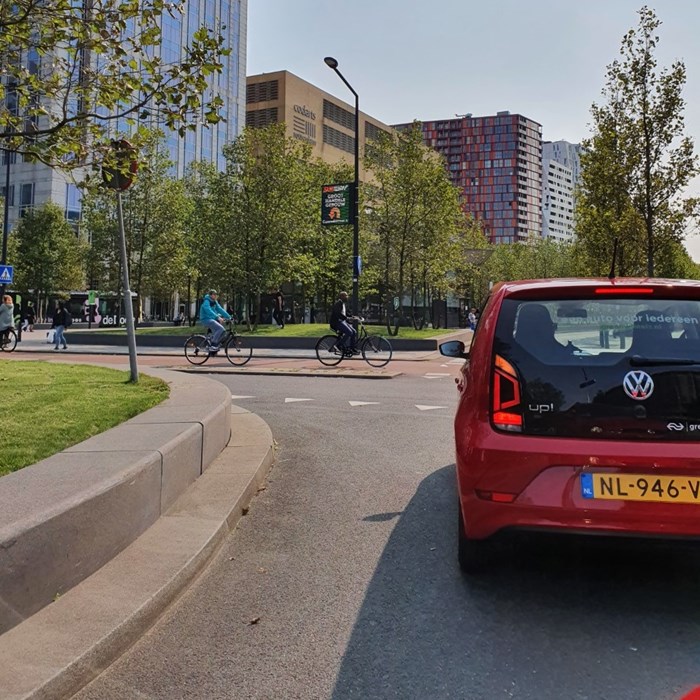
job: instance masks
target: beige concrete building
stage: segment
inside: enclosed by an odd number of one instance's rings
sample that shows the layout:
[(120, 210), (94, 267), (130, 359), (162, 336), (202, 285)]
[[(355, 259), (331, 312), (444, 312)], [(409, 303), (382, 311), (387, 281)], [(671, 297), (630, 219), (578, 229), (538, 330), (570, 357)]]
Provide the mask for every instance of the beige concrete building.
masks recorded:
[[(354, 162), (354, 143), (355, 107), (320, 89), (287, 71), (277, 71), (247, 77), (246, 126), (263, 127), (273, 123), (284, 122), (289, 136), (310, 144), (314, 155), (329, 163), (344, 161), (352, 166)], [(376, 139), (381, 132), (392, 133), (394, 129), (360, 111), (360, 160), (364, 158), (364, 148), (366, 141)], [(360, 178), (363, 179), (362, 161), (360, 167)]]

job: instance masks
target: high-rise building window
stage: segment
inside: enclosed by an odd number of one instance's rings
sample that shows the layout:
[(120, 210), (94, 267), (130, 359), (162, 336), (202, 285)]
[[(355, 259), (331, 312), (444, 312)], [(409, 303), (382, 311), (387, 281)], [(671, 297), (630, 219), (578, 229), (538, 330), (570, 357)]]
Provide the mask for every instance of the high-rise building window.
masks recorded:
[(276, 80), (269, 81), (251, 84), (247, 86), (246, 101), (248, 104), (257, 102), (277, 100), (279, 97), (279, 81)]
[(32, 208), (34, 204), (34, 183), (25, 183), (21, 185), (19, 205), (20, 216), (24, 216), (28, 210)]
[(354, 131), (355, 125), (355, 117), (354, 113), (350, 112), (339, 106), (329, 101), (324, 99), (323, 106), (323, 114), (324, 118), (328, 119), (350, 130)]
[(203, 128), (201, 131), (201, 157), (203, 161), (212, 161), (213, 145), (213, 128)]
[(382, 134), (383, 135), (387, 136), (391, 133), (371, 123), (366, 121), (365, 124), (365, 136), (366, 140), (378, 140)]
[(354, 138), (325, 124), (323, 126), (323, 142), (350, 153), (354, 153)]
[(162, 14), (162, 29), (161, 58), (166, 64), (175, 63), (180, 59), (181, 51), (182, 37), (181, 39), (182, 27), (181, 20), (176, 16), (172, 16), (166, 13)]
[(178, 160), (179, 146), (180, 138), (174, 133), (168, 133), (166, 137), (166, 146), (168, 153), (169, 160), (174, 164), (176, 164)]
[(2, 155), (1, 162), (3, 166), (6, 166), (9, 159), (10, 164), (14, 164), (17, 160), (17, 153), (13, 151), (3, 150)]
[(270, 109), (250, 110), (246, 112), (246, 126), (254, 128), (262, 128), (274, 123), (278, 123), (278, 108), (268, 108)]
[[(14, 185), (10, 185), (9, 189), (8, 202), (8, 206), (14, 206)], [(6, 195), (5, 187), (3, 186), (0, 190), (0, 196), (4, 199)]]
[(81, 220), (81, 193), (77, 186), (71, 183), (66, 183), (66, 196), (65, 217), (68, 222), (73, 226), (77, 234), (80, 218)]
[(186, 131), (184, 138), (184, 163), (185, 167), (189, 166), (196, 158), (196, 134), (192, 131)]

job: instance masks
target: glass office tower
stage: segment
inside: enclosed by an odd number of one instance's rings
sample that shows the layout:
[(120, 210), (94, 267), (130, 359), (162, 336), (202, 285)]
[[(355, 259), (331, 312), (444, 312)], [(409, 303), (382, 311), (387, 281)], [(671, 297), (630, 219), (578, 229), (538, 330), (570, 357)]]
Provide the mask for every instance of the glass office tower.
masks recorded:
[[(226, 37), (226, 46), (231, 49), (230, 55), (223, 58), (223, 73), (210, 76), (207, 94), (220, 94), (225, 102), (220, 112), (226, 121), (208, 128), (198, 126), (195, 132), (188, 132), (183, 139), (173, 132), (166, 135), (166, 143), (173, 164), (173, 174), (182, 177), (188, 164), (195, 160), (212, 161), (223, 170), (222, 146), (238, 136), (245, 123), (247, 12), (247, 0), (186, 0), (184, 11), (180, 16), (172, 17), (166, 13), (162, 16), (162, 34), (161, 55), (165, 63), (180, 59), (182, 47), (187, 44), (194, 31), (203, 25), (221, 30)], [(64, 209), (67, 219), (78, 229), (80, 217), (80, 192), (71, 179), (60, 171), (41, 164), (24, 162), (20, 155), (10, 164), (9, 213), (10, 227), (28, 209), (51, 200)], [(132, 129), (124, 120), (115, 123), (115, 131), (127, 133)], [(0, 164), (5, 165), (4, 152), (0, 157)], [(158, 115), (150, 115), (154, 123)]]

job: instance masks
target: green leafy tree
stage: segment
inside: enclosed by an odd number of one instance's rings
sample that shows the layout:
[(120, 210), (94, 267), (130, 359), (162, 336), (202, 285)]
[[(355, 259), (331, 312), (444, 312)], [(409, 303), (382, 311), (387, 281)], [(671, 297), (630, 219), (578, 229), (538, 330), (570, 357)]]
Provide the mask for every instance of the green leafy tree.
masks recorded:
[[(130, 279), (132, 290), (140, 295), (167, 299), (181, 284), (187, 273), (186, 229), (190, 214), (191, 202), (186, 193), (185, 184), (169, 175), (172, 164), (163, 147), (163, 135), (159, 132), (151, 132), (142, 136), (145, 146), (143, 155), (146, 167), (136, 182), (123, 197), (123, 207), (128, 258), (130, 262)], [(84, 214), (84, 230), (92, 244), (89, 257), (88, 276), (90, 282), (107, 281), (111, 290), (120, 290), (121, 276), (116, 215), (116, 199), (113, 192), (104, 188), (96, 188), (88, 191), (83, 200)]]
[(84, 265), (85, 247), (81, 241), (77, 239), (74, 231), (66, 221), (62, 209), (50, 202), (41, 207), (30, 210), (22, 217), (10, 236), (9, 245), (15, 265), (15, 285), (21, 292), (33, 294), (36, 299), (36, 306), (40, 316), (46, 316), (48, 297), (51, 293), (69, 292), (74, 289), (81, 289), (84, 285)]
[(608, 266), (612, 259), (612, 239), (618, 237), (622, 244), (622, 268), (631, 275), (640, 272), (640, 247), (644, 254), (644, 262), (648, 276), (669, 271), (656, 266), (657, 259), (668, 261), (673, 257), (658, 255), (666, 248), (683, 240), (692, 208), (682, 195), (689, 182), (699, 171), (692, 140), (684, 134), (684, 101), (681, 94), (687, 78), (684, 63), (676, 60), (668, 69), (658, 70), (655, 53), (659, 39), (657, 31), (661, 23), (652, 10), (645, 6), (639, 12), (639, 26), (630, 30), (623, 38), (619, 59), (608, 66), (607, 81), (603, 93), (607, 104), (593, 106), (594, 135), (584, 146), (587, 151), (582, 158), (582, 184), (577, 213), (577, 233), (588, 255), (591, 266)]
[(9, 2), (0, 2), (0, 130), (10, 148), (63, 168), (84, 165), (96, 143), (103, 143), (117, 119), (133, 120), (147, 108), (155, 113), (165, 126), (182, 134), (203, 118), (210, 124), (218, 122), (222, 99), (207, 89), (207, 77), (222, 70), (222, 57), (229, 52), (219, 31), (202, 27), (194, 31), (190, 44), (183, 46), (180, 60), (168, 64), (161, 58), (159, 48), (162, 42), (162, 22), (166, 18), (184, 19), (185, 2), (181, 0), (93, 0), (77, 3), (70, 0), (16, 0)]
[(477, 250), (471, 254), (477, 257), (472, 286), (473, 294), (468, 296), (479, 306), (485, 300), (491, 283), (510, 280), (559, 278), (580, 276), (583, 264), (581, 251), (574, 244), (531, 235), (527, 241), (508, 244), (489, 245), (485, 251), (491, 254), (480, 259)]
[[(291, 260), (290, 278), (301, 281), (303, 298), (310, 303), (319, 300), (323, 311), (327, 314), (339, 291), (352, 289), (352, 227), (344, 225), (321, 226), (320, 221), (320, 195), (322, 186), (326, 184), (349, 182), (353, 179), (352, 169), (347, 163), (330, 164), (317, 160), (310, 164), (313, 181), (312, 188), (308, 201), (310, 226), (304, 230), (297, 242), (297, 249)], [(370, 270), (364, 270), (360, 278), (360, 295), (365, 295), (374, 287)], [(360, 229), (360, 253), (365, 261), (369, 243), (367, 231)]]
[(121, 267), (119, 249), (119, 233), (114, 196), (109, 197), (99, 190), (85, 193), (82, 200), (82, 228), (87, 240), (87, 249), (85, 259), (85, 276), (88, 289), (115, 293), (121, 287)]
[(284, 125), (278, 124), (261, 129), (247, 129), (231, 144), (224, 147), (227, 168), (217, 189), (226, 213), (219, 224), (227, 230), (227, 244), (220, 253), (228, 255), (232, 270), (231, 285), (243, 292), (249, 323), (254, 312), (256, 321), (262, 293), (288, 279), (296, 279), (290, 262), (298, 253), (300, 240), (315, 224), (311, 201), (318, 198), (313, 174), (309, 167), (310, 147), (286, 136)]
[(374, 243), (369, 261), (380, 271), (379, 281), (388, 309), (394, 296), (399, 298), (399, 316), (404, 317), (404, 296), (409, 292), (414, 304), (419, 297), (423, 308), (429, 305), (430, 289), (439, 293), (446, 288), (446, 275), (455, 263), (455, 243), (459, 226), (465, 218), (460, 209), (457, 191), (449, 181), (441, 159), (423, 146), (420, 125), (416, 122), (413, 127), (395, 136), (382, 136), (367, 149), (365, 161), (373, 179), (366, 186), (366, 198), (369, 211), (368, 224)]
[(487, 294), (490, 280), (487, 263), (494, 252), (496, 246), (490, 245), (481, 225), (473, 216), (469, 215), (465, 218), (463, 225), (459, 227), (455, 243), (456, 247), (456, 260), (454, 268), (452, 291), (460, 297), (466, 299), (469, 305), (480, 306)]
[(591, 140), (585, 142), (581, 157), (581, 181), (576, 203), (576, 227), (577, 235), (576, 247), (583, 259), (583, 274), (600, 275), (607, 274), (611, 267), (615, 240), (618, 240), (617, 274), (623, 276), (642, 274), (646, 267), (646, 247), (642, 220), (631, 199), (633, 170), (628, 163), (632, 147), (628, 142), (629, 135), (621, 126), (624, 122), (624, 104), (618, 90), (617, 94), (609, 93), (609, 102), (605, 107), (593, 106), (592, 110), (596, 131)]
[(232, 280), (238, 259), (236, 251), (230, 240), (231, 218), (228, 203), (230, 192), (226, 177), (217, 171), (213, 163), (199, 162), (192, 165), (185, 178), (186, 192), (191, 204), (188, 219), (185, 226), (187, 233), (185, 241), (185, 268), (188, 284), (186, 295), (189, 303), (192, 299), (201, 300), (204, 287), (229, 291), (233, 298), (234, 292)]
[(191, 202), (187, 196), (184, 183), (169, 175), (172, 164), (164, 148), (162, 134), (153, 134), (144, 155), (148, 167), (124, 198), (124, 214), (129, 230), (128, 245), (133, 290), (141, 295), (167, 299), (181, 284), (186, 275), (186, 225), (190, 214)]

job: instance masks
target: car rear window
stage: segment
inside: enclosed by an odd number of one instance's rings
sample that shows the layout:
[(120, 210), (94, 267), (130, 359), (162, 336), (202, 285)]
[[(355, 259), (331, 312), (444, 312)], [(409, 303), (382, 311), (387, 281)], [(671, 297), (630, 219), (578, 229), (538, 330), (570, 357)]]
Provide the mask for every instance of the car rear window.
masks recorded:
[(523, 394), (523, 432), (531, 434), (646, 439), (682, 439), (697, 440), (700, 436), (700, 301), (639, 298), (609, 299), (605, 298), (530, 300), (504, 299), (499, 315), (494, 350), (517, 368)]

